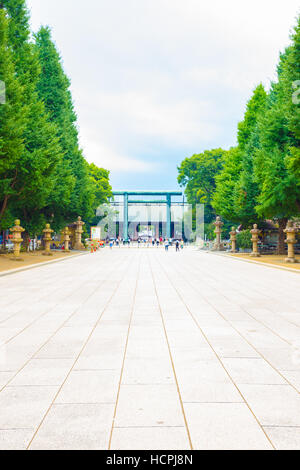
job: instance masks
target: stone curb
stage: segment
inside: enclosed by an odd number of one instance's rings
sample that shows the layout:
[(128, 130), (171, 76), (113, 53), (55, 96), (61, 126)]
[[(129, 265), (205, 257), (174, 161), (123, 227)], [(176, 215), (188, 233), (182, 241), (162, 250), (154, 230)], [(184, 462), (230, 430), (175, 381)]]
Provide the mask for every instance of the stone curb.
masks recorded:
[(258, 261), (245, 259), (238, 257), (230, 256), (229, 254), (225, 254), (213, 252), (206, 252), (210, 254), (224, 257), (239, 261), (255, 264), (262, 266), (268, 267), (291, 272), (298, 274), (300, 274), (300, 270), (295, 269), (282, 266), (275, 265)]
[(0, 272), (0, 277), (2, 277), (14, 274), (43, 266), (60, 262), (68, 260), (77, 257), (85, 255), (90, 254), (89, 252), (87, 253), (82, 253), (77, 254), (69, 256), (68, 256), (58, 259), (45, 262), (38, 263), (31, 265), (15, 269)]

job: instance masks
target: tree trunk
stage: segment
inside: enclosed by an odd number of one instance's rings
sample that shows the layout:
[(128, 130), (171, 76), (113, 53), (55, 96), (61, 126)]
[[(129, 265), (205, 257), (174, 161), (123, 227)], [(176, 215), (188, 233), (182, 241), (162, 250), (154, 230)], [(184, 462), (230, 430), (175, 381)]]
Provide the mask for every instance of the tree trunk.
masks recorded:
[(2, 218), (6, 210), (8, 201), (8, 195), (5, 195), (4, 200), (3, 200), (0, 212), (0, 218)]
[(285, 235), (284, 231), (283, 231), (286, 227), (288, 219), (289, 218), (283, 218), (278, 220), (279, 227), (278, 240), (277, 254), (283, 255), (286, 254)]
[(23, 234), (23, 246), (25, 249), (27, 253), (29, 250), (29, 241), (30, 239), (29, 234), (26, 230)]

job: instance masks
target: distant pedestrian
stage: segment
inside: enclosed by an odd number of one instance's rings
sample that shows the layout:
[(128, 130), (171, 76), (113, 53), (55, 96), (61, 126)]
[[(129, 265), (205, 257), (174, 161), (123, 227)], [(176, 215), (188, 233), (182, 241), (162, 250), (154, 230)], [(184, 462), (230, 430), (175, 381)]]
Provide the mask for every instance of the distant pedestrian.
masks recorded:
[(176, 242), (176, 252), (179, 252), (180, 250), (180, 244), (178, 239)]
[(165, 251), (168, 252), (169, 248), (169, 242), (167, 239), (164, 244), (165, 246)]

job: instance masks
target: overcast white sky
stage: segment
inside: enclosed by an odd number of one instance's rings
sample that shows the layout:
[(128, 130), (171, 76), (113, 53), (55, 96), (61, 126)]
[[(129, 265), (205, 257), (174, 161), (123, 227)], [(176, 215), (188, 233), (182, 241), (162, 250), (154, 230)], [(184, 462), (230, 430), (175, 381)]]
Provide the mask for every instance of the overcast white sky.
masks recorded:
[(237, 122), (242, 119), (246, 103), (256, 85), (262, 81), (267, 87), (274, 76), (279, 53), (289, 44), (289, 36), (300, 8), (300, 0), (84, 0), (27, 0), (32, 14), (32, 26), (35, 31), (43, 24), (51, 26), (54, 39), (63, 58), (65, 69), (72, 81), (72, 92), (79, 120), (81, 144), (88, 160), (111, 170), (111, 178), (114, 189), (172, 189), (177, 187), (177, 166), (184, 158), (207, 149), (220, 147), (227, 148), (235, 144)]

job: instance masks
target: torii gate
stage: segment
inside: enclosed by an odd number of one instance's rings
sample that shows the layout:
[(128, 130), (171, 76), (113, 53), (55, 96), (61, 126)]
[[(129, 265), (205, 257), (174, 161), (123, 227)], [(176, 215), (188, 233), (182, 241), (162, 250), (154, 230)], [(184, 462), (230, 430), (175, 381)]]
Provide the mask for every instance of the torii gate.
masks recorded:
[[(128, 239), (128, 206), (130, 203), (135, 204), (166, 204), (167, 217), (166, 220), (166, 234), (167, 238), (171, 238), (171, 214), (172, 196), (183, 196), (183, 192), (173, 191), (117, 191), (113, 192), (114, 196), (124, 196), (124, 213), (123, 234), (123, 238), (127, 243)], [(129, 200), (129, 196), (162, 196), (166, 198), (162, 200)]]

